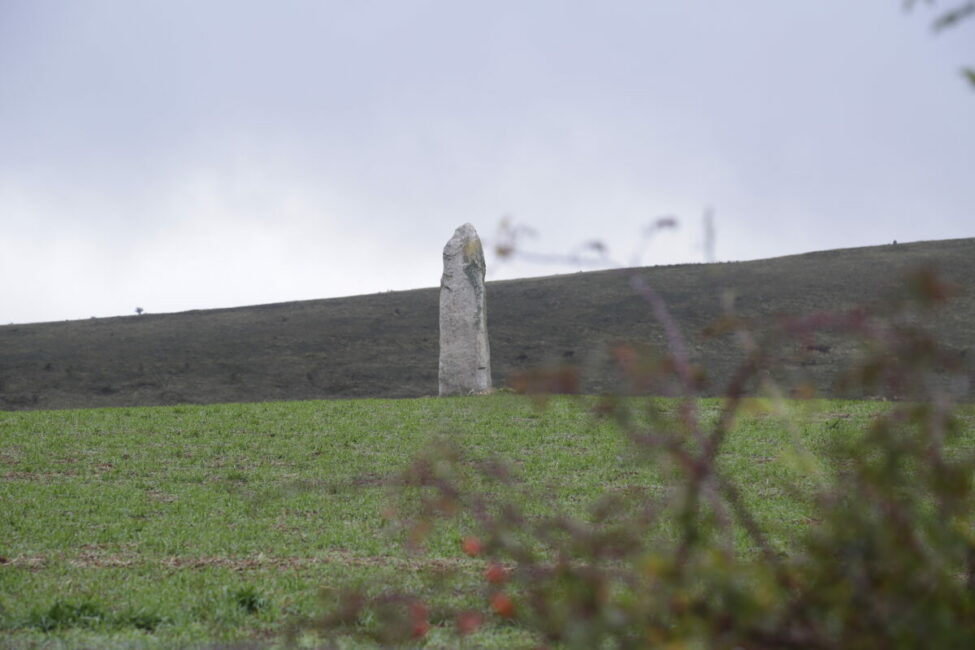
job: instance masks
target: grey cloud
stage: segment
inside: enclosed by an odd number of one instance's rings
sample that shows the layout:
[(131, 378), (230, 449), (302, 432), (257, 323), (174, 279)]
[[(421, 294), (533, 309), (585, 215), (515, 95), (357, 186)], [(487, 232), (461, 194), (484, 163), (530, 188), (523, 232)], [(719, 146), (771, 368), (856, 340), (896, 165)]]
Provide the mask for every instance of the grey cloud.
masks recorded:
[[(9, 0), (0, 5), (0, 225), (24, 240), (56, 239), (61, 256), (93, 247), (122, 249), (150, 241), (178, 247), (170, 232), (194, 238), (185, 221), (215, 219), (245, 234), (266, 230), (299, 240), (328, 232), (359, 242), (386, 236), (378, 248), (399, 249), (413, 265), (458, 224), (472, 219), (484, 233), (506, 213), (539, 227), (545, 246), (561, 250), (598, 235), (623, 251), (646, 218), (677, 212), (687, 225), (650, 253), (659, 261), (700, 260), (695, 224), (705, 203), (717, 206), (721, 257), (742, 258), (885, 241), (970, 236), (975, 202), (975, 126), (969, 118), (974, 96), (954, 70), (973, 59), (969, 27), (933, 38), (923, 17), (904, 15), (897, 2), (829, 0), (810, 2), (539, 2), (359, 1), (297, 2), (36, 2)], [(381, 278), (342, 286), (294, 277), (299, 267), (283, 261), (303, 243), (284, 241), (268, 248), (301, 294), (385, 290)], [(199, 176), (215, 178), (216, 198), (187, 203), (179, 197)], [(204, 296), (248, 296), (247, 287), (226, 279), (201, 287)], [(281, 207), (296, 196), (301, 208), (281, 227)], [(259, 200), (233, 198), (240, 184), (253, 184)], [(392, 259), (389, 276), (413, 279)], [(143, 284), (168, 290), (146, 270)], [(199, 253), (207, 247), (190, 240), (185, 249)], [(17, 298), (27, 319), (36, 308)], [(267, 300), (268, 287), (252, 299)]]

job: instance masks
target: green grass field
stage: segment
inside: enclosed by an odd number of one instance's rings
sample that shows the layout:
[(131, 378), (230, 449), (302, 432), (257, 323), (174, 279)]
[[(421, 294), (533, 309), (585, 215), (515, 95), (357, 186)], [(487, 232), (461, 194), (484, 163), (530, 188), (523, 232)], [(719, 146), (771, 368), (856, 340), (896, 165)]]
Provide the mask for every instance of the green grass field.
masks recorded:
[[(278, 641), (294, 621), (321, 612), (321, 592), (358, 582), (415, 588), (436, 600), (462, 597), (436, 587), (447, 573), (455, 580), (477, 582), (483, 564), (460, 553), (463, 523), (449, 523), (432, 537), (428, 553), (413, 556), (382, 515), (392, 496), (385, 481), (435, 436), (454, 438), (477, 455), (502, 457), (512, 465), (528, 491), (539, 495), (529, 509), (561, 508), (579, 513), (603, 491), (658, 482), (610, 422), (594, 419), (580, 400), (556, 399), (541, 411), (526, 397), (499, 395), (477, 398), (331, 401), (0, 413), (0, 647), (183, 647), (214, 642), (266, 644)], [(740, 419), (721, 457), (722, 466), (735, 477), (759, 519), (773, 531), (807, 525), (806, 505), (784, 488), (805, 479), (795, 468), (793, 446), (797, 440), (816, 454), (832, 436), (854, 435), (887, 405), (874, 402), (827, 401), (786, 403), (787, 415), (755, 402)], [(492, 623), (468, 640), (469, 647), (517, 647), (531, 642), (516, 629)], [(455, 647), (458, 639), (435, 620), (428, 647)], [(975, 440), (975, 414), (966, 410), (967, 443)], [(719, 401), (701, 401), (705, 417), (715, 417)]]

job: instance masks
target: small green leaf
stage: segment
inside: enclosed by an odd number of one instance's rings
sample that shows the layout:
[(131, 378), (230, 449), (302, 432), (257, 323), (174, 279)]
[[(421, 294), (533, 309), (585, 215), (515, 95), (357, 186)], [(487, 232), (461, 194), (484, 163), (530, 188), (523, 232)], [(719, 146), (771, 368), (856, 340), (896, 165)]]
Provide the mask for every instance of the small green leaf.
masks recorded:
[(935, 31), (940, 31), (955, 26), (960, 22), (975, 15), (975, 2), (971, 2), (943, 14), (935, 21), (934, 26)]
[(963, 68), (961, 71), (963, 75), (974, 88), (975, 86), (975, 68)]

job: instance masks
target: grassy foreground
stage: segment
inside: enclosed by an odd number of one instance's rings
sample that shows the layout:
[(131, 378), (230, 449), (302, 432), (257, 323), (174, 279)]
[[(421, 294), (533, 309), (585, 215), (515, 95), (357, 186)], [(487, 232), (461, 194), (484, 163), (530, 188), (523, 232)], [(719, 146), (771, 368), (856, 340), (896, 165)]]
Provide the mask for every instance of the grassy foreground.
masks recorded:
[[(443, 578), (478, 581), (483, 564), (460, 553), (463, 523), (446, 524), (433, 538), (427, 555), (412, 555), (382, 515), (391, 498), (384, 478), (399, 470), (436, 435), (451, 437), (476, 453), (510, 461), (530, 492), (541, 495), (531, 508), (581, 511), (603, 491), (655, 482), (610, 422), (594, 420), (580, 401), (557, 398), (541, 411), (527, 398), (499, 395), (479, 398), (305, 402), (0, 413), (0, 647), (179, 647), (216, 642), (268, 643), (280, 640), (292, 622), (322, 612), (321, 593), (354, 582), (408, 587), (431, 593), (432, 602), (453, 596), (435, 588)], [(835, 401), (786, 403), (792, 413), (778, 413), (756, 400), (736, 427), (720, 461), (740, 485), (759, 519), (773, 530), (809, 525), (805, 505), (784, 488), (803, 479), (790, 452), (797, 439), (815, 454), (831, 437), (855, 434), (886, 406), (882, 403)], [(467, 640), (470, 647), (517, 647), (531, 642), (514, 628), (492, 623)], [(428, 647), (455, 647), (449, 624), (435, 621)], [(966, 444), (975, 444), (975, 414), (965, 411)], [(702, 401), (705, 416), (716, 415), (718, 400)]]

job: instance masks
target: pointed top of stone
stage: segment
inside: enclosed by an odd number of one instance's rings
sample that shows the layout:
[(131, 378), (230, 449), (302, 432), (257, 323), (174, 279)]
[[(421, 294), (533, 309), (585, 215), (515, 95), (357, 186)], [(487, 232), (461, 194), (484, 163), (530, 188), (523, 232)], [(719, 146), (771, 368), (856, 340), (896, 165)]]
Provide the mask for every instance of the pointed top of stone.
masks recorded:
[(445, 251), (452, 249), (457, 246), (458, 242), (474, 241), (480, 246), (480, 239), (474, 226), (469, 223), (465, 223), (456, 228), (452, 236), (445, 246)]
[(474, 226), (469, 223), (465, 223), (457, 228), (451, 238), (444, 247), (443, 256), (446, 265), (448, 257), (459, 255), (464, 266), (473, 265), (480, 273), (482, 283), (486, 268), (482, 244)]

